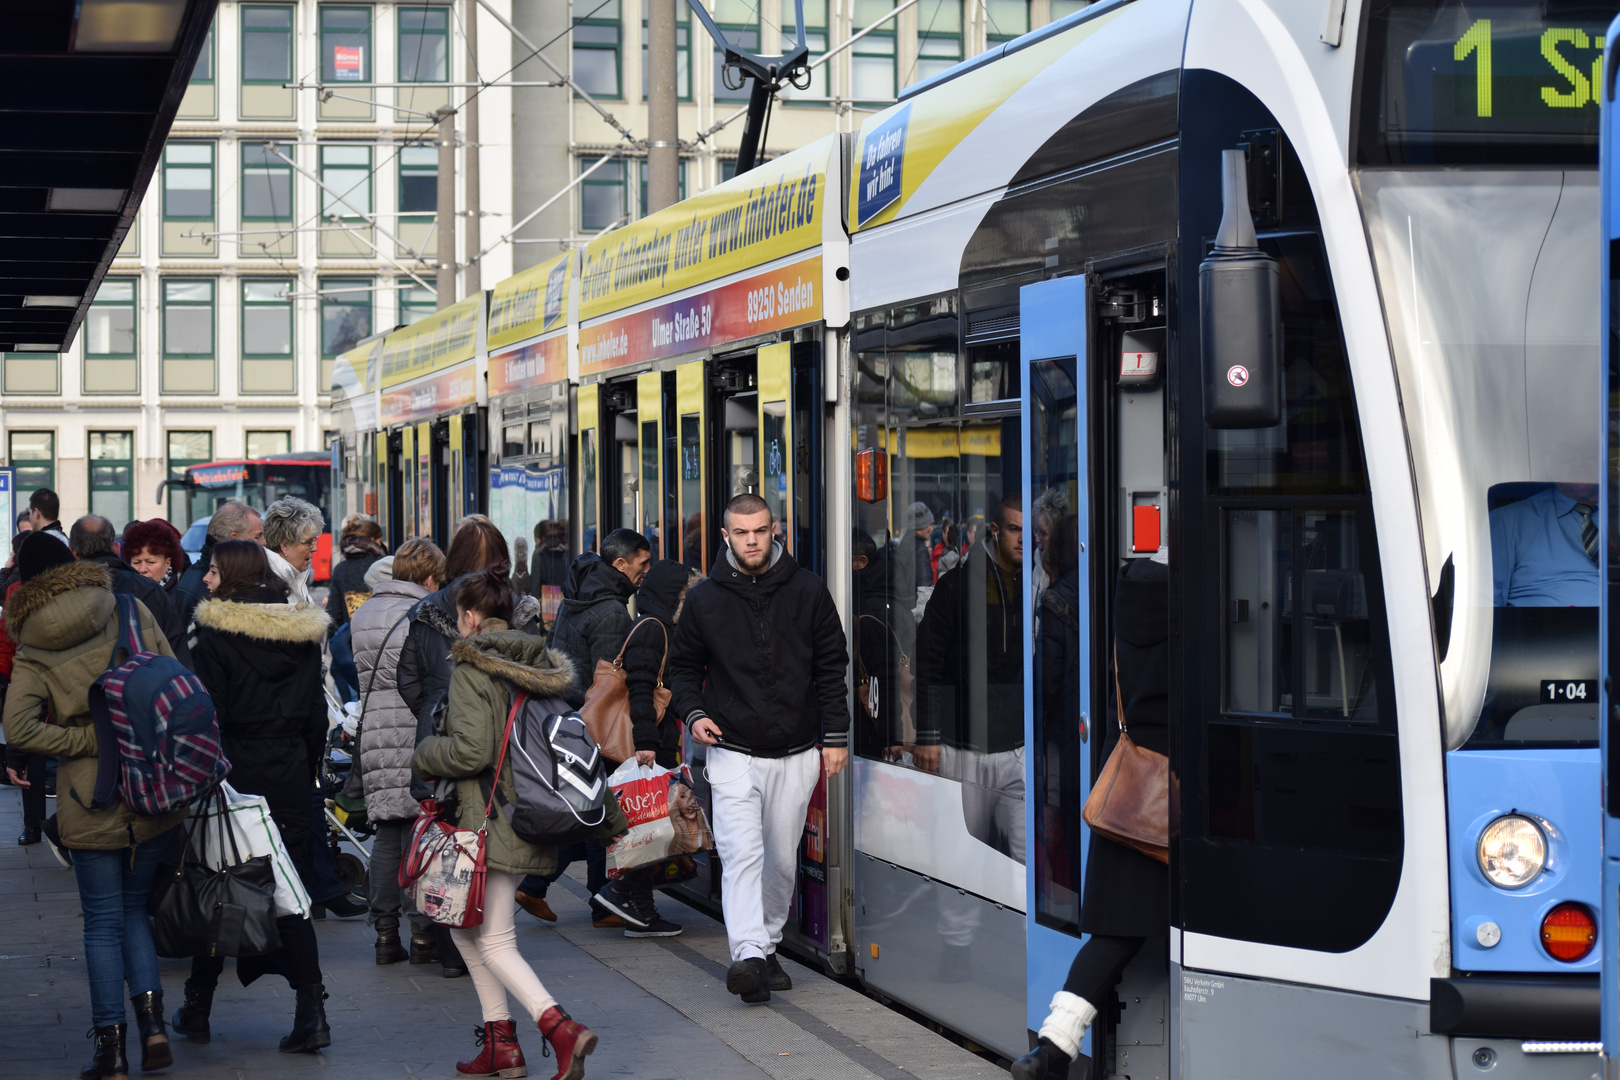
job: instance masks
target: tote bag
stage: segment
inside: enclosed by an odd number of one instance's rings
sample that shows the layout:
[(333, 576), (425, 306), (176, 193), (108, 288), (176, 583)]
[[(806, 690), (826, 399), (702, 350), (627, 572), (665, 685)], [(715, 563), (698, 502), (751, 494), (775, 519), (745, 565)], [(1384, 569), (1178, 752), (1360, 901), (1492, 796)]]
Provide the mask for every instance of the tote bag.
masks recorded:
[[(279, 829), (270, 815), (267, 799), (261, 795), (246, 795), (237, 791), (226, 782), (221, 787), (230, 842), (247, 856), (269, 858), (274, 874), (274, 892), (278, 916), (310, 916), (311, 903), (303, 882), (283, 843)], [(230, 851), (224, 831), (216, 827), (199, 829), (199, 861), (217, 871), (230, 863)], [(221, 800), (209, 799), (196, 803), (191, 812), (192, 822), (218, 822)]]
[[(147, 900), (157, 955), (174, 959), (194, 956), (247, 957), (266, 955), (282, 947), (276, 922), (275, 873), (269, 856), (244, 856), (228, 823), (223, 792), (217, 791), (208, 800), (216, 804), (215, 811), (190, 826), (178, 865), (160, 869)], [(206, 830), (217, 831), (216, 850), (229, 855), (218, 870), (194, 859), (196, 847), (203, 846), (197, 833)]]
[(654, 691), (654, 705), (658, 721), (662, 721), (671, 700), (671, 691), (664, 685), (664, 672), (669, 646), (667, 630), (659, 619), (649, 618), (640, 621), (632, 628), (614, 661), (599, 660), (586, 699), (579, 712), (593, 740), (608, 760), (621, 763), (632, 759), (635, 754), (633, 725), (630, 714), (630, 703), (623, 658), (630, 639), (640, 627), (655, 622), (664, 636), (664, 654), (660, 664), (657, 685)]

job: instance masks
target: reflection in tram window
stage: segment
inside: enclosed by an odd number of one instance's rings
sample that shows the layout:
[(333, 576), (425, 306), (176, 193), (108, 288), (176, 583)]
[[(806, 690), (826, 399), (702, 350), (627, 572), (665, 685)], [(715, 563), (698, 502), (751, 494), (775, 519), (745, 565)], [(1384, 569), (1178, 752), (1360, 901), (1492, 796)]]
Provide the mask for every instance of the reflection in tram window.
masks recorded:
[[(702, 506), (702, 446), (700, 421), (698, 415), (682, 415), (680, 422), (680, 466), (681, 504), (688, 507)], [(691, 511), (682, 524), (683, 535), (681, 560), (689, 567), (701, 571), (704, 564), (702, 509)]]
[(761, 406), (764, 423), (762, 434), (762, 484), (759, 492), (770, 507), (777, 522), (788, 520), (788, 491), (789, 477), (787, 471), (787, 401), (767, 401)]
[(580, 495), (582, 538), (582, 550), (595, 551), (597, 542), (598, 522), (597, 493), (598, 489), (597, 464), (597, 441), (595, 428), (585, 428), (580, 431), (580, 458), (579, 473), (581, 478)]
[(641, 534), (648, 541), (650, 548), (656, 555), (661, 553), (659, 530), (660, 501), (658, 495), (660, 489), (658, 461), (658, 425), (655, 419), (641, 423), (640, 458), (641, 462), (642, 519), (640, 523)]
[(757, 393), (737, 394), (725, 400), (724, 409), (723, 469), (727, 482), (727, 498), (742, 493), (759, 494), (760, 480), (756, 464), (756, 443), (758, 431)]

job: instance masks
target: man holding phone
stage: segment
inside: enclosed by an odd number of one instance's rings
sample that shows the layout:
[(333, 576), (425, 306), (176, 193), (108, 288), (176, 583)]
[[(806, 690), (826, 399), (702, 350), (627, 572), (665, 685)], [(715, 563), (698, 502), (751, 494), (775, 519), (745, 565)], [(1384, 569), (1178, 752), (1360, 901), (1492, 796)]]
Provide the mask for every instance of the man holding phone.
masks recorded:
[(732, 497), (723, 514), (724, 555), (709, 577), (691, 588), (675, 633), (668, 667), (673, 711), (686, 721), (696, 742), (706, 746), (717, 852), (722, 862), (722, 903), (732, 959), (726, 989), (748, 1003), (769, 1001), (772, 990), (791, 990), (791, 981), (775, 956), (792, 900), (798, 849), (808, 808), (824, 764), (829, 779), (847, 765), (849, 717), (845, 679), (848, 657), (845, 634), (824, 581), (799, 565), (776, 538), (771, 507), (758, 495), (743, 494)]

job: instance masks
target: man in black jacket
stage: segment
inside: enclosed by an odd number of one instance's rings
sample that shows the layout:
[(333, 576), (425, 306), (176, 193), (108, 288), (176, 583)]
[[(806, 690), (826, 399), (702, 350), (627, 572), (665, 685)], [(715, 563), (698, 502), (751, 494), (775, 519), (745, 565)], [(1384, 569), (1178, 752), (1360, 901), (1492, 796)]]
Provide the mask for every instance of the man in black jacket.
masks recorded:
[(111, 592), (133, 595), (145, 605), (169, 642), (176, 658), (187, 667), (191, 668), (191, 655), (187, 640), (186, 627), (170, 603), (167, 593), (160, 584), (132, 569), (113, 550), (118, 534), (108, 519), (95, 515), (87, 515), (74, 522), (69, 537), (69, 546), (78, 560), (97, 562), (105, 566), (111, 575)]
[(713, 823), (723, 876), (722, 901), (732, 960), (726, 988), (750, 1003), (768, 1001), (772, 990), (792, 989), (775, 955), (793, 898), (797, 854), (809, 804), (824, 765), (831, 778), (846, 766), (849, 722), (845, 678), (848, 656), (844, 631), (824, 581), (798, 565), (775, 538), (771, 508), (755, 494), (733, 496), (723, 515), (724, 552), (711, 577), (690, 589), (678, 624), (669, 665), (673, 710), (686, 721), (694, 739), (708, 748), (706, 768), (712, 794)]
[(196, 606), (210, 594), (204, 580), (211, 564), (215, 544), (234, 539), (251, 540), (263, 546), (264, 542), (263, 518), (256, 510), (239, 501), (229, 500), (218, 504), (209, 520), (204, 546), (198, 558), (184, 573), (176, 584), (174, 602), (181, 625), (189, 630)]

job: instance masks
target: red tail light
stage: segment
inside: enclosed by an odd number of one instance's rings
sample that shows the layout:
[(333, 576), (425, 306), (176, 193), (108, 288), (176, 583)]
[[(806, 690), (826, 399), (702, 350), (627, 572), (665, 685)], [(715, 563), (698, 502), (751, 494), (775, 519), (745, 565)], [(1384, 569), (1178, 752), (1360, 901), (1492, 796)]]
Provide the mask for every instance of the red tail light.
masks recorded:
[(1569, 902), (1554, 907), (1541, 922), (1541, 938), (1546, 951), (1555, 959), (1566, 962), (1576, 962), (1585, 958), (1595, 946), (1597, 928), (1593, 915), (1584, 904)]

